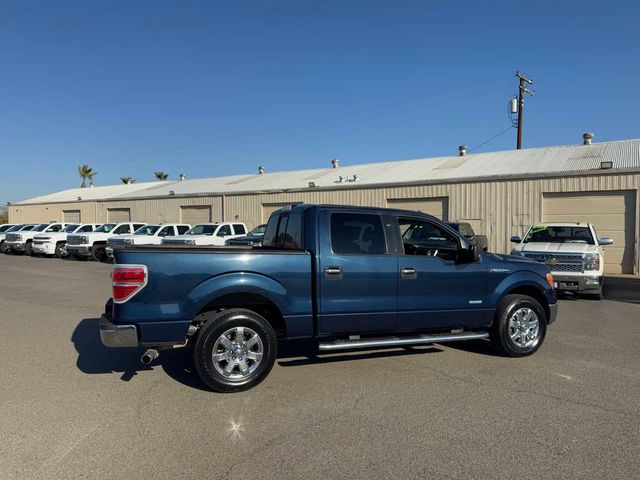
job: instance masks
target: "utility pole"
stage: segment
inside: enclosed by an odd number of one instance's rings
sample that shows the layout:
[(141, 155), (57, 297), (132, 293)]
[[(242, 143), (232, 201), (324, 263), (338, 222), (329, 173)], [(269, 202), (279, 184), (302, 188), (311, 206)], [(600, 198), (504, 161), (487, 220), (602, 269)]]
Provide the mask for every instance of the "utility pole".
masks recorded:
[(517, 135), (517, 149), (522, 149), (522, 136), (523, 128), (524, 106), (524, 102), (525, 94), (533, 95), (534, 92), (526, 87), (526, 84), (533, 85), (533, 81), (529, 79), (519, 72), (517, 71), (515, 75), (519, 80), (518, 103)]

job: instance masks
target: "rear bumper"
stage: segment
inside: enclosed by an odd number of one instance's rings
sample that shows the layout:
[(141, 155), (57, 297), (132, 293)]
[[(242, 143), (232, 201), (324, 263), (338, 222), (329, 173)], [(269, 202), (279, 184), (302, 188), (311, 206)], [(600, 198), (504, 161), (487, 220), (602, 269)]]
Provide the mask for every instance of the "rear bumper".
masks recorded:
[(555, 322), (557, 318), (558, 308), (558, 303), (549, 305), (549, 313), (548, 324), (554, 323)]
[(103, 314), (100, 320), (100, 335), (102, 343), (106, 346), (114, 348), (127, 347), (135, 347), (139, 346), (137, 330), (136, 325), (118, 325), (113, 323), (107, 315)]
[(554, 281), (557, 285), (554, 290), (558, 291), (588, 292), (596, 293), (602, 291), (603, 278), (602, 276), (594, 273), (593, 275), (571, 275), (553, 274)]

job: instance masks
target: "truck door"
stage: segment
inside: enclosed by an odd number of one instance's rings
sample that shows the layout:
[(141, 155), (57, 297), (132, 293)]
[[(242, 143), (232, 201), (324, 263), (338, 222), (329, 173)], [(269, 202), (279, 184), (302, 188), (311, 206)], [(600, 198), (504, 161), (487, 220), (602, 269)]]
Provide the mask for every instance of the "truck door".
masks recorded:
[(320, 296), (319, 329), (320, 334), (379, 332), (395, 330), (397, 321), (397, 263), (395, 254), (390, 252), (387, 239), (395, 232), (395, 226), (389, 221), (383, 223), (383, 217), (376, 213), (349, 212), (348, 210), (321, 210), (319, 214), (320, 252), (318, 278)]
[(486, 265), (483, 261), (464, 263), (458, 261), (460, 246), (458, 238), (438, 223), (419, 218), (398, 217), (398, 225), (403, 243), (403, 249), (398, 256), (398, 330), (414, 330), (447, 327), (478, 327), (484, 323), (486, 294)]

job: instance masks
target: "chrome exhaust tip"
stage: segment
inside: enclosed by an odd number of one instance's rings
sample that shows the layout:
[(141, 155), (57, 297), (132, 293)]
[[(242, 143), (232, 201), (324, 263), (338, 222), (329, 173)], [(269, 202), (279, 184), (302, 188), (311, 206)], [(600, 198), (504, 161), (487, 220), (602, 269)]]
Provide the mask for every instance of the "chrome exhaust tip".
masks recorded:
[(141, 359), (141, 363), (145, 365), (149, 365), (151, 363), (157, 358), (158, 358), (159, 354), (158, 350), (154, 349), (149, 349), (142, 355)]

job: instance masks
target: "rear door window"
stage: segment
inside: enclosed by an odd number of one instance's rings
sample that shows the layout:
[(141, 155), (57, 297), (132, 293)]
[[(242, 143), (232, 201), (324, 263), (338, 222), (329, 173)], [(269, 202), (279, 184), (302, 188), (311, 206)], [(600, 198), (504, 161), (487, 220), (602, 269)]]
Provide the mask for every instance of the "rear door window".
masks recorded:
[(188, 231), (190, 227), (189, 227), (185, 225), (179, 225), (181, 226), (177, 226), (178, 235), (182, 235)]
[(236, 235), (244, 235), (246, 232), (244, 225), (240, 224), (233, 224), (233, 228), (235, 232)]
[(387, 252), (382, 220), (379, 215), (372, 214), (333, 213), (331, 216), (331, 241), (332, 251), (337, 254), (372, 255), (381, 255)]

